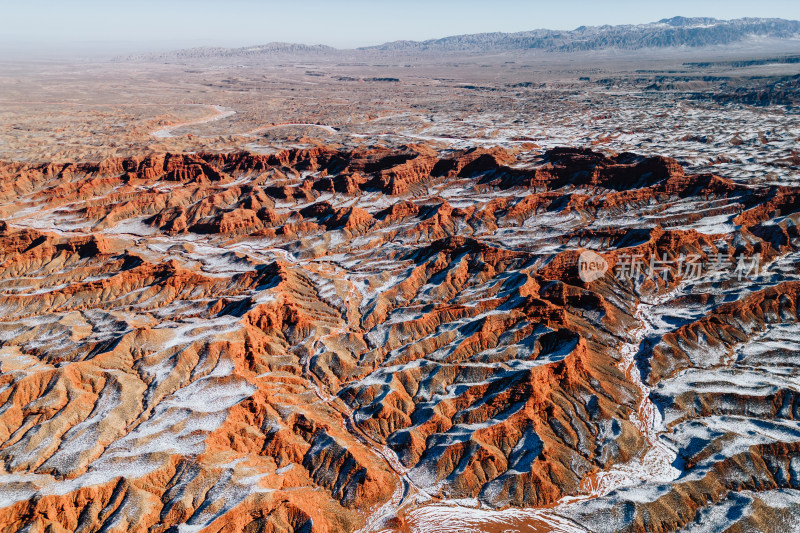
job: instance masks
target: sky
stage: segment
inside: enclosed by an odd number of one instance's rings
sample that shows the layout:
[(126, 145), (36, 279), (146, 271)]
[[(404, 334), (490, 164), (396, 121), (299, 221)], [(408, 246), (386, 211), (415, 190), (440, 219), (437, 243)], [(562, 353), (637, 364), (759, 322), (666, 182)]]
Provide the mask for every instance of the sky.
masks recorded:
[(398, 39), (421, 40), (459, 34), (497, 31), (508, 32), (545, 28), (566, 30), (586, 25), (646, 23), (675, 16), (709, 16), (724, 19), (747, 17), (769, 17), (800, 19), (800, 0), (674, 0), (659, 2), (644, 0), (515, 0), (403, 0), (298, 1), (244, 0), (211, 1), (207, 0), (48, 0), (0, 0), (0, 18), (3, 22), (0, 44), (6, 49), (58, 52), (75, 51), (105, 53), (164, 50), (195, 46), (245, 46), (277, 41), (330, 45), (345, 48), (377, 44)]

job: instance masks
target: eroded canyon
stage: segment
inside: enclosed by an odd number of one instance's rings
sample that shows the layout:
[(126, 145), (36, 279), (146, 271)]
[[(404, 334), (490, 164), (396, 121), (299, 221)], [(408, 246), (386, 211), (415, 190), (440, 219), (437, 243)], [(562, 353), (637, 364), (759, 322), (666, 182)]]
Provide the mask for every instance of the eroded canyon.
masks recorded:
[[(411, 143), (398, 148), (296, 148), (269, 155), (246, 153), (166, 153), (73, 164), (2, 164), (2, 386), (0, 390), (2, 521), (6, 530), (269, 531), (435, 530), (471, 527), (470, 522), (544, 530), (668, 531), (703, 523), (703, 516), (739, 508), (742, 529), (765, 519), (795, 524), (798, 444), (796, 370), (798, 187), (744, 183), (712, 174), (689, 174), (675, 159), (562, 148), (541, 152), (531, 148), (443, 150)], [(623, 257), (638, 254), (663, 259), (761, 257), (760, 270), (737, 276), (703, 271), (698, 275), (617, 275)], [(580, 280), (578, 254), (592, 248), (609, 263), (607, 274), (588, 283)]]
[[(479, 35), (351, 50), (277, 43), (241, 49), (206, 48), (110, 60), (0, 60), (0, 531), (299, 532), (541, 532), (792, 531), (800, 529), (799, 271), (800, 41), (785, 36), (797, 23), (745, 19), (731, 23), (678, 17), (639, 27), (581, 27), (572, 32)], [(765, 34), (712, 46), (703, 43), (742, 25)], [(694, 36), (687, 46), (669, 47), (673, 35)], [(652, 33), (656, 48), (636, 47)]]

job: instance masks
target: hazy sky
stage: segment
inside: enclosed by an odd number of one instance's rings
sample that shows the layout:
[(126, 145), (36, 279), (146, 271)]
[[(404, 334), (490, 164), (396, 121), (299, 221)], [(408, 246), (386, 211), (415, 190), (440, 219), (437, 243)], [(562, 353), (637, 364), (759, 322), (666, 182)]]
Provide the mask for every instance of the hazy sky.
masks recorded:
[(354, 47), (401, 39), (419, 40), (457, 34), (496, 31), (512, 32), (539, 28), (570, 29), (583, 25), (642, 23), (674, 16), (712, 16), (717, 18), (766, 17), (800, 19), (800, 0), (676, 0), (657, 2), (642, 0), (555, 0), (539, 1), (417, 0), (283, 1), (230, 0), (213, 2), (208, 0), (76, 0), (72, 1), (0, 0), (3, 28), (0, 41), (6, 47), (55, 51), (73, 49), (106, 51), (166, 49), (189, 46), (242, 46), (277, 41), (326, 44), (339, 47)]

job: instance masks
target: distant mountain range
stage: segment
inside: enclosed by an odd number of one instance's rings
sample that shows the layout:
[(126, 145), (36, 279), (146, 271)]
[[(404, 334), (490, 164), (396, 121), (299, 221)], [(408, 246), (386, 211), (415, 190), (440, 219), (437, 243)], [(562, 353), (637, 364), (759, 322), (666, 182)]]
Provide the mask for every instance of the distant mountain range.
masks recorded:
[[(401, 40), (348, 51), (353, 52), (463, 52), (474, 53), (500, 51), (537, 50), (552, 52), (570, 52), (609, 49), (624, 49), (629, 50), (686, 46), (696, 47), (731, 44), (754, 38), (767, 39), (800, 39), (800, 21), (770, 18), (744, 18), (732, 20), (721, 20), (704, 17), (692, 18), (675, 17), (652, 23), (637, 25), (582, 26), (570, 31), (542, 29), (511, 33), (498, 32), (460, 35), (422, 41)], [(272, 42), (264, 45), (235, 48), (201, 47), (148, 55), (130, 56), (125, 60), (174, 60), (219, 57), (248, 57), (279, 54), (329, 54), (342, 51), (328, 46)]]
[(285, 54), (322, 54), (339, 51), (335, 48), (324, 45), (310, 45), (280, 42), (272, 42), (267, 44), (236, 48), (212, 47), (199, 47), (152, 54), (141, 54), (116, 59), (124, 61), (176, 60), (185, 59), (196, 59), (220, 57), (255, 57), (264, 55)]
[(543, 29), (512, 33), (488, 33), (461, 35), (423, 41), (397, 41), (362, 49), (368, 50), (429, 51), (449, 52), (454, 51), (472, 52), (535, 49), (556, 52), (569, 52), (615, 48), (626, 49), (658, 48), (684, 46), (694, 47), (730, 44), (753, 37), (786, 39), (797, 38), (800, 33), (800, 21), (779, 19), (747, 18), (726, 21), (712, 18), (696, 18), (674, 17), (653, 23), (638, 25), (597, 26), (593, 27), (582, 26), (572, 31), (560, 31)]

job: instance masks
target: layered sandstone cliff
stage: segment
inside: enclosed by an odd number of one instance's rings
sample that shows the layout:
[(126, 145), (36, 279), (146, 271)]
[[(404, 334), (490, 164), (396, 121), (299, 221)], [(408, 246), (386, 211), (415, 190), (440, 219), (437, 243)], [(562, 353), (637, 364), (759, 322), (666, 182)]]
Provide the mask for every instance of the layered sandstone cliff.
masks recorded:
[[(792, 355), (797, 347), (797, 187), (756, 187), (713, 175), (691, 175), (673, 159), (560, 148), (523, 161), (500, 149), (438, 152), (421, 144), (396, 150), (377, 147), (347, 151), (329, 147), (286, 150), (269, 156), (246, 153), (156, 154), (91, 163), (44, 165), (0, 164), (0, 526), (3, 531), (344, 531), (423, 527), (414, 509), (450, 500), (491, 509), (559, 506), (553, 512), (577, 528), (597, 529), (597, 516), (613, 517), (608, 530), (669, 531), (689, 526), (718, 509), (741, 504), (741, 528), (770, 519), (790, 521), (797, 511), (771, 502), (800, 483), (793, 467), (800, 437)], [(713, 263), (757, 256), (768, 273), (648, 275), (648, 260)], [(594, 249), (609, 266), (606, 275), (588, 282), (580, 278), (580, 253)], [(642, 276), (617, 276), (631, 256), (644, 258)], [(653, 471), (652, 449), (669, 468)], [(564, 506), (567, 495), (585, 498)]]

